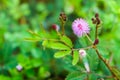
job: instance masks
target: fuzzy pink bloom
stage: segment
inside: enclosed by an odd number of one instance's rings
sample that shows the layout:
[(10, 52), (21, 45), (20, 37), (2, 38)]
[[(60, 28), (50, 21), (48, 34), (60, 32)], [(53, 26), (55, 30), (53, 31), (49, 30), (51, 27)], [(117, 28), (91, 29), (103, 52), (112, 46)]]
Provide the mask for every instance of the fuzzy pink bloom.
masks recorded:
[(88, 24), (85, 20), (80, 18), (79, 20), (79, 18), (73, 21), (75, 22), (72, 23), (72, 27), (74, 34), (75, 34), (79, 37), (82, 37), (84, 34), (89, 33), (90, 29)]

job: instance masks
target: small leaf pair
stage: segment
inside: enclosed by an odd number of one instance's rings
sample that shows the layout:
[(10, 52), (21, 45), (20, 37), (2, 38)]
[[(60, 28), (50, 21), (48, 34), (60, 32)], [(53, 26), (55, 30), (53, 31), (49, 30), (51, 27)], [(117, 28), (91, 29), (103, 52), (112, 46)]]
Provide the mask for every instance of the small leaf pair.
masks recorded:
[(54, 56), (56, 58), (60, 58), (70, 54), (72, 52), (71, 48), (73, 47), (72, 41), (66, 36), (65, 35), (61, 37), (60, 36), (60, 40), (51, 40), (53, 39), (49, 40), (44, 40), (42, 44), (44, 47), (55, 49), (59, 50), (61, 51), (56, 52)]

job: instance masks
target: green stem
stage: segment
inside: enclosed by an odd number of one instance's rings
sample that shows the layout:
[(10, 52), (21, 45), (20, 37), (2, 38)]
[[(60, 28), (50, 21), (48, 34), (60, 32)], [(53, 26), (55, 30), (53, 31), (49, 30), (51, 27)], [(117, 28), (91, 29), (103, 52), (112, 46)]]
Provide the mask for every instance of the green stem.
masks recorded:
[(95, 41), (97, 39), (98, 33), (98, 25), (96, 23), (95, 35)]
[(28, 30), (28, 32), (36, 36), (40, 37), (38, 34), (30, 30)]
[(56, 31), (59, 37), (61, 37), (61, 33), (60, 35), (59, 31)]
[(62, 34), (63, 36), (65, 31), (64, 28), (64, 21), (62, 19), (61, 23), (62, 27)]
[(93, 42), (87, 34), (85, 34), (89, 41), (93, 44)]

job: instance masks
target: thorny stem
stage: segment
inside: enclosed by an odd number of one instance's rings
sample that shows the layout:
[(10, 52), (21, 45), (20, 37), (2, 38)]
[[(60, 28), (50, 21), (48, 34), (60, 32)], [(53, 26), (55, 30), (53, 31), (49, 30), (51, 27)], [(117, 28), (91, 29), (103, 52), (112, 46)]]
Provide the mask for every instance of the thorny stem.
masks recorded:
[[(102, 60), (108, 69), (109, 69), (113, 76), (114, 78), (116, 76), (113, 72), (110, 66), (109, 67), (109, 63), (108, 65), (107, 62), (100, 54), (96, 46), (97, 45), (92, 45), (91, 48), (95, 49), (96, 52), (100, 60)], [(88, 35), (86, 34), (87, 37), (89, 41), (93, 44), (92, 41)], [(97, 28), (96, 30), (96, 35), (97, 33)], [(97, 39), (97, 36), (96, 37)], [(87, 46), (87, 48), (88, 48), (88, 47)]]
[(97, 48), (95, 47), (97, 46), (92, 47), (94, 48), (99, 58), (100, 59), (101, 59), (110, 71), (115, 78), (115, 75), (112, 71), (111, 66), (110, 68), (109, 64), (107, 64), (106, 60), (101, 56)]
[[(112, 69), (105, 59), (101, 56), (96, 46), (96, 45), (93, 44), (93, 50), (94, 48), (100, 60), (102, 60), (111, 73), (114, 78), (114, 80), (116, 76), (112, 70)], [(98, 21), (100, 24), (100, 19), (99, 21), (97, 20), (95, 31), (95, 41), (97, 39), (98, 35), (98, 29), (99, 25), (98, 27)], [(88, 38), (90, 42), (91, 42), (90, 39), (91, 38)], [(96, 17), (96, 16), (95, 15), (95, 17)]]

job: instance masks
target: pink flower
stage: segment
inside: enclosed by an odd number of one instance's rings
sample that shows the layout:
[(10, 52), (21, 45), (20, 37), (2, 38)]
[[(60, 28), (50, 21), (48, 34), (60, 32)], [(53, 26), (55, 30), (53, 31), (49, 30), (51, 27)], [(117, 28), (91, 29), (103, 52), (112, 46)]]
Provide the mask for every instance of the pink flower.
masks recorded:
[(75, 34), (79, 37), (82, 37), (84, 34), (89, 33), (90, 29), (88, 24), (85, 20), (80, 18), (80, 19), (73, 20), (75, 21), (72, 23), (72, 27), (74, 34)]

